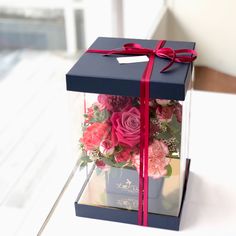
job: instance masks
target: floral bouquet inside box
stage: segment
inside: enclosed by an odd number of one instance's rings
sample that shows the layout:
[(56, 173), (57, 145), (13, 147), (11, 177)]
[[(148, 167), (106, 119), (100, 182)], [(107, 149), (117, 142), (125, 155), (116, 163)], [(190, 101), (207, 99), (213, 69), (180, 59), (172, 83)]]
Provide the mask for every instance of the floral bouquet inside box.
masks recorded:
[[(80, 164), (81, 168), (90, 162), (94, 162), (99, 169), (109, 172), (116, 170), (129, 170), (129, 179), (126, 173), (122, 181), (115, 183), (110, 180), (112, 186), (120, 186), (121, 191), (125, 189), (128, 193), (132, 192), (137, 194), (138, 188), (139, 155), (140, 133), (140, 98), (136, 97), (132, 97), (108, 95), (101, 94), (97, 96), (97, 101), (87, 108), (85, 116), (85, 120), (83, 126), (83, 135), (80, 140), (81, 147), (84, 155), (82, 155)], [(179, 159), (180, 155), (182, 108), (181, 102), (174, 100), (152, 99), (149, 101), (150, 111), (150, 120), (149, 125), (150, 129), (148, 170), (149, 178), (149, 186), (152, 180), (164, 179), (160, 177), (166, 177), (171, 176), (172, 172), (171, 161), (172, 158)], [(152, 191), (151, 185), (148, 192)], [(136, 182), (135, 186), (130, 184)]]

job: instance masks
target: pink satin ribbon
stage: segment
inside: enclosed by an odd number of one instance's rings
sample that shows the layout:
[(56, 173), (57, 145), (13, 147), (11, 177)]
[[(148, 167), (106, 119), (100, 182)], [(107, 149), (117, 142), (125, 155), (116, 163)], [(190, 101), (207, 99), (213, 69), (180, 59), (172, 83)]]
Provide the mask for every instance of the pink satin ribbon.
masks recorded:
[(174, 62), (181, 63), (191, 63), (197, 58), (197, 54), (195, 50), (187, 49), (179, 49), (175, 50), (171, 48), (163, 48), (165, 44), (166, 40), (160, 40), (156, 45), (155, 49), (144, 48), (139, 44), (134, 43), (130, 43), (123, 45), (122, 49), (103, 50), (97, 49), (90, 49), (85, 52), (92, 53), (101, 53), (107, 55), (117, 54), (126, 55), (147, 55), (149, 59), (144, 72), (141, 79), (140, 84), (140, 111), (141, 115), (140, 120), (141, 125), (140, 128), (140, 160), (139, 183), (139, 196), (138, 219), (138, 225), (148, 226), (148, 157), (149, 135), (149, 109), (150, 87), (150, 80), (152, 72), (155, 59), (156, 56), (162, 58), (168, 59), (171, 61), (159, 72), (164, 72), (173, 65)]

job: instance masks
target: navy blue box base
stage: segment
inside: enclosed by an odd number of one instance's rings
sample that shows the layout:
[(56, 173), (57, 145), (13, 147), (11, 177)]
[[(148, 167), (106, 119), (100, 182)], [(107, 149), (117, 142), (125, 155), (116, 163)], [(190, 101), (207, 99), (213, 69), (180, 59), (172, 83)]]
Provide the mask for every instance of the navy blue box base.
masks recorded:
[[(111, 221), (119, 222), (123, 223), (136, 224), (137, 226), (137, 211), (114, 208), (110, 208), (94, 206), (79, 204), (78, 201), (82, 193), (80, 193), (75, 203), (75, 208), (76, 216)], [(186, 162), (185, 177), (183, 191), (182, 200), (179, 215), (175, 216), (157, 214), (149, 213), (148, 216), (148, 225), (151, 227), (173, 230), (179, 230), (183, 206), (184, 203), (187, 186), (190, 169), (190, 159), (187, 159)], [(86, 185), (87, 181), (85, 184)]]

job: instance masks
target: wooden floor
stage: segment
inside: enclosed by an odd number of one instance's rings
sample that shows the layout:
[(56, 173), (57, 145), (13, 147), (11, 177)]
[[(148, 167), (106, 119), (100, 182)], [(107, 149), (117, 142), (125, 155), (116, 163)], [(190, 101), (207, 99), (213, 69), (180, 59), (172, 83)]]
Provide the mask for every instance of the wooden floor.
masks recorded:
[(195, 78), (194, 89), (199, 90), (217, 92), (227, 93), (236, 94), (236, 77), (228, 75), (224, 73), (222, 73), (213, 69), (201, 66), (197, 66), (196, 68), (195, 66)]

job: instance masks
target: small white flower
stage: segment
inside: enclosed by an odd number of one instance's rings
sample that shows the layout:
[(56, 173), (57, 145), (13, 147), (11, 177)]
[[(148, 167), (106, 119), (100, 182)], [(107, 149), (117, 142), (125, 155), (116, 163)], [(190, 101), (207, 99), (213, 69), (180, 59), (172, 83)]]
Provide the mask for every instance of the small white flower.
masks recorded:
[(99, 151), (104, 155), (107, 156), (109, 156), (113, 154), (115, 149), (113, 145), (112, 147), (112, 142), (109, 140), (105, 140), (101, 142), (99, 147)]
[(164, 106), (168, 105), (171, 101), (172, 100), (162, 99), (156, 99), (156, 102), (160, 105)]

